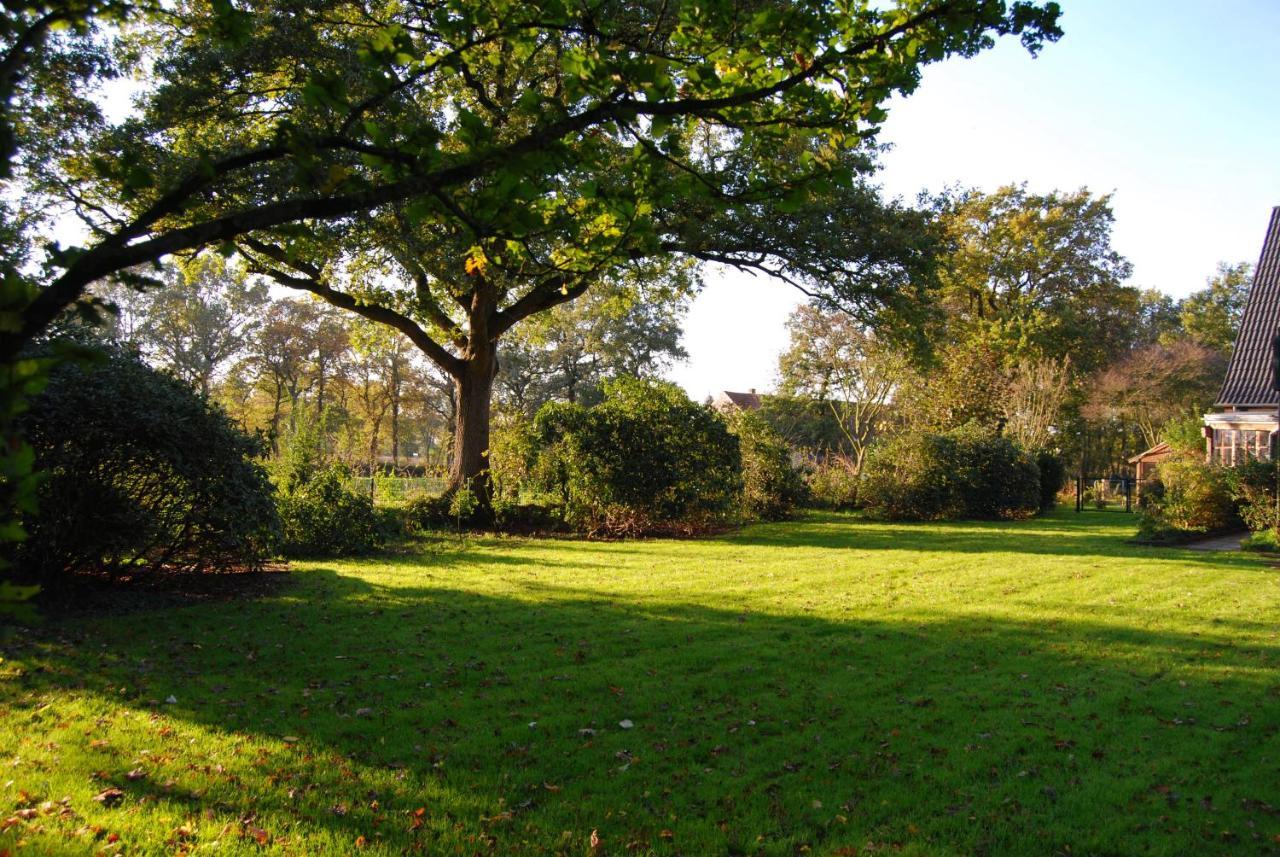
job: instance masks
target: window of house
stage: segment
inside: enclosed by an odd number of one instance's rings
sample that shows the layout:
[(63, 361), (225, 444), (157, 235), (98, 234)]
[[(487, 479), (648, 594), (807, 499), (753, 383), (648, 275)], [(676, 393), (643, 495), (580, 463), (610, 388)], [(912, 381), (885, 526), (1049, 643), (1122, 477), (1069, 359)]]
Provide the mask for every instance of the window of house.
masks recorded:
[(1233, 466), (1251, 458), (1267, 460), (1270, 456), (1270, 432), (1263, 430), (1213, 429), (1213, 461), (1225, 466)]

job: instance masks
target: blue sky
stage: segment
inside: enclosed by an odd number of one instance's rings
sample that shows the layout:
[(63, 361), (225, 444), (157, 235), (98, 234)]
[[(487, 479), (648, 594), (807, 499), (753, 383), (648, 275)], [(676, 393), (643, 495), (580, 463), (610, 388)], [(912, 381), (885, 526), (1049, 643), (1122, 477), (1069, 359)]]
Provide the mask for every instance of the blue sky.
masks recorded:
[[(1133, 283), (1181, 296), (1201, 287), (1219, 261), (1257, 261), (1271, 207), (1280, 205), (1280, 0), (1061, 0), (1065, 37), (1033, 59), (1012, 39), (975, 58), (951, 60), (928, 69), (918, 92), (893, 104), (881, 141), (893, 144), (880, 179), (889, 195), (907, 197), (953, 184), (989, 189), (1024, 180), (1035, 190), (1087, 188), (1112, 195), (1115, 214), (1114, 246), (1135, 265)], [(785, 319), (800, 297), (782, 284), (714, 272), (689, 315), (685, 343), (691, 359), (671, 373), (697, 399), (717, 389), (770, 388), (775, 380), (777, 355), (786, 344)]]

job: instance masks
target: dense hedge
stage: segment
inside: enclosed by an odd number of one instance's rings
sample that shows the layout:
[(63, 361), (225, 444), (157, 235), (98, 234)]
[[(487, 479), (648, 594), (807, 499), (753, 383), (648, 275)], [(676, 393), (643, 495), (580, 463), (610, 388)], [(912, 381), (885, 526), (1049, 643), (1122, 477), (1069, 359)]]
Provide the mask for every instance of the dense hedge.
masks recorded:
[(1057, 504), (1059, 494), (1066, 482), (1066, 465), (1058, 455), (1048, 450), (1038, 450), (1035, 455), (1035, 461), (1039, 473), (1040, 495), (1040, 511), (1051, 511)]
[(942, 434), (918, 432), (898, 436), (872, 448), (863, 470), (859, 500), (869, 515), (890, 520), (936, 520), (966, 518), (1015, 518), (1033, 516), (1042, 506), (1039, 470), (1030, 455), (1009, 439), (968, 427)]
[(88, 363), (64, 363), (53, 371), (47, 388), (32, 400), (20, 426), (36, 452), (35, 467), (47, 475), (39, 491), (39, 511), (26, 522), (31, 537), (18, 548), (17, 565), (25, 577), (48, 581), (68, 572), (103, 572), (113, 575), (258, 564), (271, 555), (280, 532), (269, 479), (256, 459), (262, 452), (260, 441), (243, 433), (224, 413), (177, 380), (153, 370), (128, 353), (111, 351)]
[(538, 451), (531, 478), (540, 492), (553, 498), (568, 525), (583, 532), (626, 535), (665, 530), (693, 531), (734, 517), (742, 491), (742, 468), (739, 442), (716, 412), (691, 400), (674, 384), (619, 378), (604, 385), (604, 400), (589, 409), (577, 404), (551, 403), (541, 409), (533, 422)]
[(738, 412), (729, 419), (730, 428), (739, 440), (743, 479), (742, 510), (748, 517), (771, 521), (786, 520), (806, 497), (806, 485), (801, 475), (792, 464), (792, 452), (785, 440), (760, 415), (750, 412)]

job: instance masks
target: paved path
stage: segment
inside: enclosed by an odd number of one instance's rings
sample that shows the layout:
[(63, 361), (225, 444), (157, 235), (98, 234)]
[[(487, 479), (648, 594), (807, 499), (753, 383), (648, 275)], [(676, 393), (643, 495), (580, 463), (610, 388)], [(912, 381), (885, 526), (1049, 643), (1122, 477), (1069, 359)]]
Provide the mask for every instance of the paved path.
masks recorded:
[(1220, 536), (1186, 544), (1185, 548), (1193, 550), (1206, 551), (1236, 551), (1241, 549), (1241, 543), (1248, 533), (1238, 533), (1229, 535)]

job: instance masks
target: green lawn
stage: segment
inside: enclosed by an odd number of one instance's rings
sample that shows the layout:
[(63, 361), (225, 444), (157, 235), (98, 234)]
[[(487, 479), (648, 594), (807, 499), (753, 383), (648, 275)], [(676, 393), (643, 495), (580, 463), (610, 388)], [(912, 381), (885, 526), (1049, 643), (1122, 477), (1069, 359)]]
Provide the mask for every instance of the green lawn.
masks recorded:
[(285, 853), (574, 854), (600, 853), (761, 854), (1251, 854), (1280, 852), (1280, 572), (1258, 558), (1131, 546), (1132, 517), (1064, 512), (1044, 520), (1007, 524), (886, 525), (831, 514), (753, 528), (714, 540), (599, 543), (510, 539), (440, 539), (388, 558), (301, 564), (277, 595), (66, 620), (0, 645), (0, 853)]

